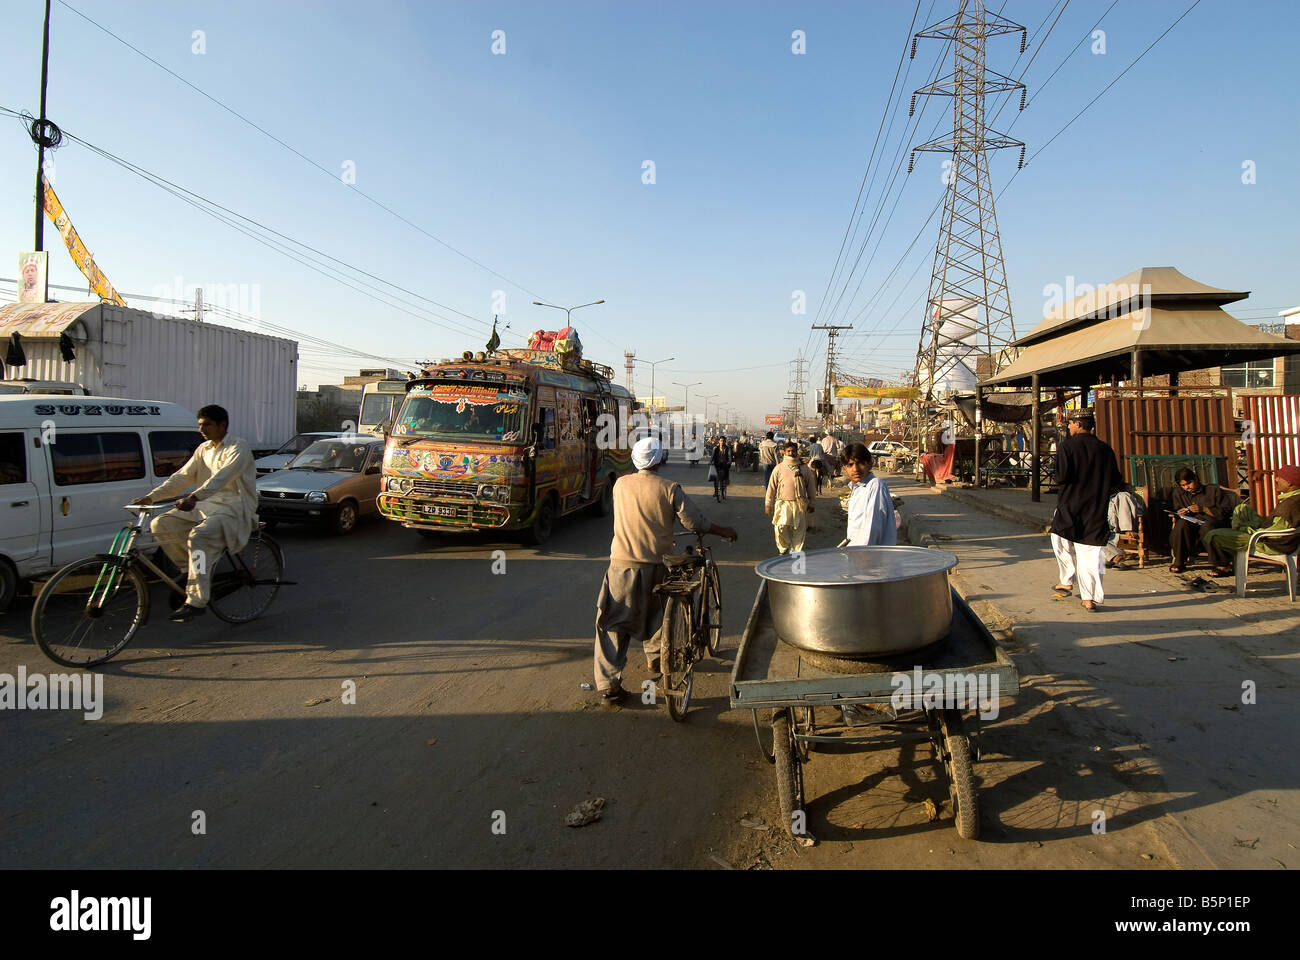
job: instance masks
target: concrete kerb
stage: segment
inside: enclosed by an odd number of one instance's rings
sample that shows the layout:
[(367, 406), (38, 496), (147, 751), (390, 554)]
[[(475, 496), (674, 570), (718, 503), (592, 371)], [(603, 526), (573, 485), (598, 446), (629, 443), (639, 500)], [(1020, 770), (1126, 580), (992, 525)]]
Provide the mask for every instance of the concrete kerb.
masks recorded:
[[(960, 565), (949, 574), (952, 585), (966, 602), (974, 607), (976, 612), (997, 640), (1013, 651), (1020, 648), (1015, 635), (1013, 618), (994, 603), (973, 592), (969, 582), (962, 576)], [(905, 496), (901, 495), (904, 501), (898, 512), (901, 518), (901, 532), (908, 543), (926, 548), (949, 549), (948, 542), (936, 536), (927, 524), (909, 510)]]
[(1001, 504), (992, 503), (963, 488), (950, 486), (944, 486), (940, 488), (945, 496), (964, 504), (971, 506), (998, 517), (1029, 528), (1040, 533), (1045, 533), (1049, 525), (1043, 518), (1032, 513)]

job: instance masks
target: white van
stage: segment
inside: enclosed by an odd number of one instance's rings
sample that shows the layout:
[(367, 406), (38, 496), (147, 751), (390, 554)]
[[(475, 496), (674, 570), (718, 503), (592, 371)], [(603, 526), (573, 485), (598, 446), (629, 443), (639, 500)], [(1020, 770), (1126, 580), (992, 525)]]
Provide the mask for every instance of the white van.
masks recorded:
[(90, 396), (25, 395), (0, 396), (0, 612), (10, 603), (22, 581), (54, 571), (74, 560), (107, 551), (116, 531), (131, 520), (123, 505), (145, 494), (185, 463), (202, 441), (195, 414), (177, 404)]

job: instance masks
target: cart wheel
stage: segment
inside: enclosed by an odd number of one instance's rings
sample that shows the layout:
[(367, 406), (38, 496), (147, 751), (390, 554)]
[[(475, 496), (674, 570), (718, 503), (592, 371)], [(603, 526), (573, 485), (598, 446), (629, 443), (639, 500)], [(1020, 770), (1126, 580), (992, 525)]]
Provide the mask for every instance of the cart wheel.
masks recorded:
[(946, 766), (949, 779), (949, 789), (954, 811), (955, 826), (960, 837), (973, 840), (979, 837), (979, 817), (978, 800), (971, 760), (968, 738), (962, 733), (946, 738), (948, 760)]
[[(775, 712), (772, 723), (773, 740), (779, 804), (785, 831), (801, 844), (811, 846), (816, 842), (806, 827), (806, 813), (803, 809), (803, 786), (801, 765), (794, 752), (790, 710), (781, 708)], [(799, 813), (803, 833), (794, 833), (795, 813)]]

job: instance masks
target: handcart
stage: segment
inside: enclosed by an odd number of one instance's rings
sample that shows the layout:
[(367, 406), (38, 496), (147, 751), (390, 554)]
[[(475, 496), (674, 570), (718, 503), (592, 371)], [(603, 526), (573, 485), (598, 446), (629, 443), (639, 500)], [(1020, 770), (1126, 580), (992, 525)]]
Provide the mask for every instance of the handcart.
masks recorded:
[[(867, 662), (846, 660), (802, 651), (780, 640), (774, 630), (766, 579), (761, 585), (739, 647), (730, 683), (731, 708), (751, 710), (760, 750), (775, 767), (780, 808), (785, 828), (797, 842), (810, 846), (816, 842), (806, 824), (802, 770), (820, 744), (847, 744), (869, 749), (911, 741), (930, 741), (946, 772), (955, 825), (960, 837), (979, 838), (979, 806), (972, 764), (979, 759), (980, 714), (995, 715), (997, 702), (1018, 694), (1020, 677), (1015, 666), (961, 596), (954, 589), (952, 626), (947, 636), (930, 646), (891, 660)], [(982, 705), (952, 693), (997, 693)], [(758, 716), (771, 710), (770, 719)]]

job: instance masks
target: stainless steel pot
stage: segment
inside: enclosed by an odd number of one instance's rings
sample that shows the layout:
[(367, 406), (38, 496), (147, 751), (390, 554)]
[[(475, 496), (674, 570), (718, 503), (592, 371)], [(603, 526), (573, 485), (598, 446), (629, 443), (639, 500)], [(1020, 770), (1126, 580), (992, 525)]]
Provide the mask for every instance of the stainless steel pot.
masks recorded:
[(908, 546), (842, 547), (770, 558), (757, 565), (757, 573), (768, 581), (768, 601), (776, 633), (782, 640), (798, 648), (840, 657), (859, 657), (907, 652), (940, 640), (951, 630), (952, 604), (948, 573), (958, 562), (956, 555), (938, 550)]

